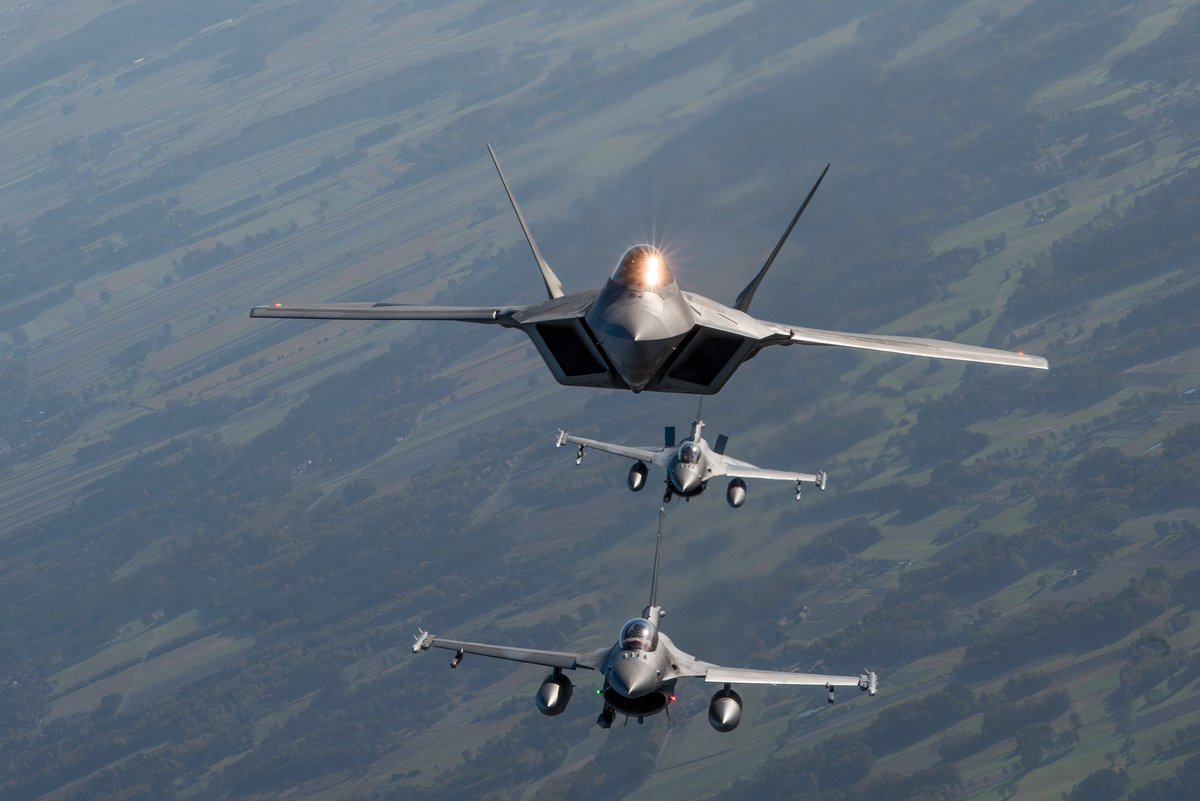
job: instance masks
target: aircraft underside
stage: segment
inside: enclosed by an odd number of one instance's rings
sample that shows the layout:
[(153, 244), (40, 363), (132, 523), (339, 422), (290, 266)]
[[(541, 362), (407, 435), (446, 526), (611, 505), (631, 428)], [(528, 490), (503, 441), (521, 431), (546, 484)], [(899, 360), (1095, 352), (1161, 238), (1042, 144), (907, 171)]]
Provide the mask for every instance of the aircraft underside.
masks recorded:
[(749, 357), (760, 343), (755, 339), (696, 326), (680, 337), (641, 343), (647, 350), (668, 351), (667, 357), (641, 390), (633, 387), (624, 379), (584, 319), (580, 317), (531, 323), (522, 326), (561, 385), (588, 386), (645, 391), (711, 395), (719, 391), (741, 363)]
[(618, 713), (630, 717), (645, 717), (657, 714), (665, 710), (669, 703), (668, 691), (654, 691), (635, 698), (629, 698), (618, 693), (611, 688), (606, 688), (603, 693), (604, 702)]

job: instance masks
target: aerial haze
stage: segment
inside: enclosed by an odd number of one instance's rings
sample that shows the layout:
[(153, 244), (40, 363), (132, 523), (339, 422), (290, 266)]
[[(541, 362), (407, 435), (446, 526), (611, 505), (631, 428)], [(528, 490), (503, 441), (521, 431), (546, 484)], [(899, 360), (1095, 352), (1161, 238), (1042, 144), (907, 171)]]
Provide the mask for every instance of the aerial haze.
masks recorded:
[[(980, 0), (542, 2), (262, 0), (37, 0), (0, 10), (0, 795), (3, 799), (586, 799), (646, 793), (666, 799), (1181, 799), (1200, 791), (1200, 632), (1189, 616), (1200, 604), (1200, 170), (1200, 3), (1176, 0)], [(755, 464), (828, 472), (828, 491), (794, 494), (752, 481), (742, 509), (723, 504), (724, 484), (667, 508), (659, 595), (672, 639), (720, 665), (835, 673), (879, 672), (879, 696), (747, 686), (742, 725), (720, 735), (704, 719), (711, 688), (682, 684), (672, 714), (599, 730), (595, 680), (584, 672), (563, 715), (543, 718), (533, 699), (546, 670), (469, 657), (452, 673), (443, 654), (410, 654), (418, 626), (448, 637), (578, 652), (607, 645), (646, 599), (663, 473), (630, 494), (620, 459), (598, 456), (577, 469), (555, 445), (555, 433), (649, 445), (696, 416), (695, 398), (558, 386), (521, 332), (459, 323), (249, 320), (251, 305), (372, 300), (460, 305), (536, 303), (546, 292), (486, 151), (492, 143), (543, 253), (569, 292), (599, 286), (631, 244), (660, 246), (681, 286), (729, 305), (760, 267), (823, 166), (833, 166), (754, 299), (754, 315), (786, 325), (928, 337), (1047, 356), (1049, 373), (801, 345), (763, 351), (703, 405), (708, 438), (729, 434), (730, 453)]]

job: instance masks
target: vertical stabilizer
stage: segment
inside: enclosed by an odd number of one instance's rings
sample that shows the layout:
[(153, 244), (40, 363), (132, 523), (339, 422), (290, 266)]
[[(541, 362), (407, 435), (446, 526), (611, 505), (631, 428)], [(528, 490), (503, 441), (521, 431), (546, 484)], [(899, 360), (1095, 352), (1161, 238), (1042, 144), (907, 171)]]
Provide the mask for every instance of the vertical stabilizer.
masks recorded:
[(703, 396), (699, 401), (696, 416), (693, 422), (690, 439), (694, 442), (698, 442), (702, 435), (702, 431), (704, 427), (703, 416)]
[(487, 147), (492, 160), (521, 227), (541, 272), (550, 299), (562, 297), (564, 292), (561, 282), (543, 257), (526, 222), (522, 212), (512, 192), (494, 151), (489, 143)]
[(758, 288), (796, 224), (815, 194), (831, 165), (827, 164), (801, 205), (763, 266), (753, 280), (737, 296), (734, 307), (740, 311), (747, 312), (751, 302)]

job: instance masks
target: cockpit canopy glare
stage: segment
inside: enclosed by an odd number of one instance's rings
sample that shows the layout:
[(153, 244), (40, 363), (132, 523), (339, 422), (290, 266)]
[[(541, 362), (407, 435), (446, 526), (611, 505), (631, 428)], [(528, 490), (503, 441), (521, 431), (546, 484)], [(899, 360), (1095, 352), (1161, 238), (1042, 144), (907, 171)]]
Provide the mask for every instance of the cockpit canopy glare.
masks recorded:
[(627, 622), (622, 628), (620, 638), (622, 649), (628, 651), (653, 651), (657, 643), (657, 631), (655, 626), (644, 618), (636, 618)]
[(611, 280), (616, 283), (633, 289), (650, 290), (658, 289), (670, 284), (673, 280), (664, 255), (659, 249), (650, 245), (641, 244), (630, 248), (625, 253), (611, 275)]

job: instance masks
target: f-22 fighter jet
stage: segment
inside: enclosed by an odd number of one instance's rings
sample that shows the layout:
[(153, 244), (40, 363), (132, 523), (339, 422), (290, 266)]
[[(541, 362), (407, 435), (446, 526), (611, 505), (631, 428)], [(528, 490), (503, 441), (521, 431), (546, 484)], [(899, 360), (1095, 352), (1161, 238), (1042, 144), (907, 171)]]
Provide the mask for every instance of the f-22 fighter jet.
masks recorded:
[(827, 474), (823, 471), (807, 473), (765, 469), (725, 455), (728, 437), (722, 433), (711, 446), (701, 435), (704, 424), (699, 409), (689, 437), (676, 447), (675, 426), (665, 427), (664, 447), (633, 447), (579, 437), (559, 430), (555, 447), (571, 444), (577, 445), (576, 464), (580, 464), (587, 449), (591, 448), (636, 460), (629, 472), (627, 481), (630, 491), (638, 492), (645, 486), (649, 464), (663, 466), (666, 472), (666, 485), (663, 501), (668, 503), (675, 494), (689, 500), (705, 490), (710, 479), (727, 476), (732, 478), (727, 489), (727, 503), (734, 508), (742, 507), (747, 495), (745, 478), (794, 481), (797, 501), (801, 498), (802, 483), (808, 482), (823, 490), (827, 487)]
[(491, 156), (539, 269), (549, 298), (541, 303), (476, 307), (443, 307), (374, 302), (293, 305), (280, 303), (252, 308), (250, 317), (370, 320), (443, 320), (495, 325), (522, 330), (531, 340), (559, 384), (706, 395), (717, 393), (740, 365), (770, 345), (836, 346), (946, 359), (1047, 369), (1046, 359), (1020, 353), (923, 338), (837, 332), (763, 321), (750, 316), (747, 311), (761, 282), (828, 171), (827, 165), (757, 275), (739, 294), (731, 307), (679, 288), (663, 252), (651, 244), (638, 244), (625, 251), (604, 287), (568, 295), (540, 251), (490, 145)]
[(836, 687), (856, 687), (874, 697), (878, 689), (877, 674), (868, 670), (857, 676), (799, 673), (723, 667), (700, 660), (678, 648), (659, 627), (665, 612), (658, 604), (657, 591), (664, 510), (660, 512), (649, 604), (640, 616), (623, 624), (616, 644), (585, 653), (538, 650), (446, 639), (422, 630), (414, 637), (413, 653), (438, 648), (454, 651), (450, 666), (456, 669), (466, 653), (545, 666), (553, 669), (540, 686), (534, 699), (540, 712), (551, 717), (562, 713), (573, 695), (574, 684), (562, 671), (580, 669), (595, 670), (603, 676), (603, 687), (598, 692), (604, 703), (596, 724), (608, 730), (618, 713), (642, 722), (644, 718), (668, 710), (675, 697), (675, 685), (679, 678), (694, 677), (723, 686), (711, 698), (707, 717), (713, 728), (722, 733), (733, 731), (741, 721), (742, 701), (732, 684), (799, 685), (827, 688), (829, 704), (834, 702)]

